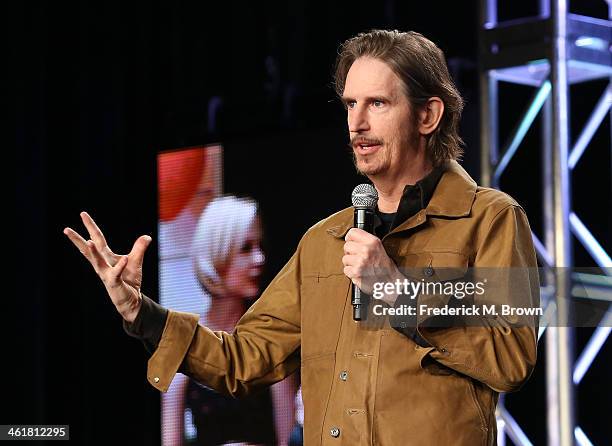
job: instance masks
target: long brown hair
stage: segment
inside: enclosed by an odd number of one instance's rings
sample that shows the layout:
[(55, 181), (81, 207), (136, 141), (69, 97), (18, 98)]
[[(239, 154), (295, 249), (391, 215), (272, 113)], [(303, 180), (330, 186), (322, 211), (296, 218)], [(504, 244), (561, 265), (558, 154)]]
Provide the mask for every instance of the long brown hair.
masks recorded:
[(436, 166), (449, 159), (461, 158), (463, 141), (458, 134), (459, 123), (464, 103), (450, 76), (443, 52), (433, 42), (416, 32), (400, 32), (396, 30), (372, 30), (349, 39), (340, 46), (335, 68), (334, 84), (337, 95), (342, 96), (348, 71), (355, 60), (361, 57), (370, 57), (378, 59), (386, 63), (402, 81), (407, 96), (412, 106), (416, 110), (425, 105), (430, 97), (439, 97), (446, 106), (438, 128), (429, 136), (427, 143), (427, 152), (432, 164)]

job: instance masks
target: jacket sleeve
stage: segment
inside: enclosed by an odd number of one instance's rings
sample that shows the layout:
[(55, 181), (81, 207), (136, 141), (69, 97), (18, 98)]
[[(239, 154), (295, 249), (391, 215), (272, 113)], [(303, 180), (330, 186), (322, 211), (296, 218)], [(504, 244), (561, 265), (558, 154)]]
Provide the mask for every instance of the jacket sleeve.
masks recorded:
[[(446, 328), (421, 325), (417, 327), (418, 333), (434, 348), (428, 355), (443, 365), (476, 379), (499, 393), (518, 390), (529, 377), (535, 365), (537, 354), (537, 335), (538, 321), (537, 317), (522, 318), (519, 324), (515, 318), (498, 315)], [(539, 308), (539, 283), (535, 253), (528, 221), (522, 207), (513, 204), (505, 207), (494, 217), (486, 234), (477, 248), (473, 268), (485, 270), (504, 280), (495, 292), (490, 292), (486, 299), (497, 304), (521, 302), (532, 308)]]
[(261, 296), (241, 318), (233, 333), (214, 331), (198, 324), (198, 315), (169, 310), (164, 330), (158, 346), (148, 362), (147, 378), (154, 387), (166, 393), (175, 374), (179, 371), (224, 394), (236, 397), (244, 396), (257, 388), (272, 384), (285, 378), (299, 368), (301, 331), (300, 314), (300, 245), (298, 250), (270, 284)]

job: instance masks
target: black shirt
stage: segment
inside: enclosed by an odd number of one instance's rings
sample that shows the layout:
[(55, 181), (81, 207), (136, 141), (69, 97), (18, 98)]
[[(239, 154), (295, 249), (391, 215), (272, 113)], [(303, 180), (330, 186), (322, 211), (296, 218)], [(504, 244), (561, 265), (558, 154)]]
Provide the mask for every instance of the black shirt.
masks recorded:
[(381, 223), (375, 229), (376, 235), (381, 239), (390, 231), (427, 206), (444, 171), (444, 167), (440, 166), (433, 169), (429, 174), (414, 185), (406, 185), (404, 189), (396, 213), (384, 213), (377, 211)]

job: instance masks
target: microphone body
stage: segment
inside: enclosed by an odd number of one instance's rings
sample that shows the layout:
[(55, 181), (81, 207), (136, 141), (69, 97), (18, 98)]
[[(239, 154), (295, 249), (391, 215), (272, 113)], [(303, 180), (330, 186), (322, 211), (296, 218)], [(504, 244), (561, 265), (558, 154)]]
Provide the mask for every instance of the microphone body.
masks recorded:
[[(353, 320), (358, 321), (365, 319), (367, 312), (367, 308), (369, 301), (369, 296), (360, 290), (361, 289), (354, 284), (352, 284), (352, 291)], [(369, 208), (361, 207), (355, 207), (354, 212), (354, 227), (361, 229), (369, 233), (374, 233), (374, 210)]]
[[(352, 194), (352, 201), (354, 208), (354, 227), (361, 229), (369, 233), (374, 233), (375, 210), (377, 205), (378, 195), (376, 190), (371, 184), (361, 184), (356, 187)], [(360, 321), (367, 317), (367, 306), (369, 302), (369, 296), (361, 291), (354, 283), (352, 289), (353, 320)]]

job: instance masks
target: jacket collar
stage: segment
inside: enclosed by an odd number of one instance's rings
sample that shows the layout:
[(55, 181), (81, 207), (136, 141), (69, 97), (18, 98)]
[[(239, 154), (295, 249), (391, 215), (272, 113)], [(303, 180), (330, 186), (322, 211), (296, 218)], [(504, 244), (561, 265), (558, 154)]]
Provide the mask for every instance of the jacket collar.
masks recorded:
[[(427, 206), (424, 211), (426, 216), (462, 218), (469, 216), (476, 195), (477, 184), (456, 160), (451, 160), (446, 163), (445, 170)], [(329, 228), (325, 231), (336, 238), (343, 238), (353, 225), (353, 215), (352, 208), (348, 208), (329, 218)], [(413, 221), (412, 217), (391, 231), (395, 232), (407, 229), (406, 225)]]
[(432, 197), (425, 211), (427, 216), (456, 217), (465, 217), (469, 215), (474, 201), (477, 187), (476, 183), (460, 164), (454, 160), (447, 161), (446, 169), (436, 188)]

